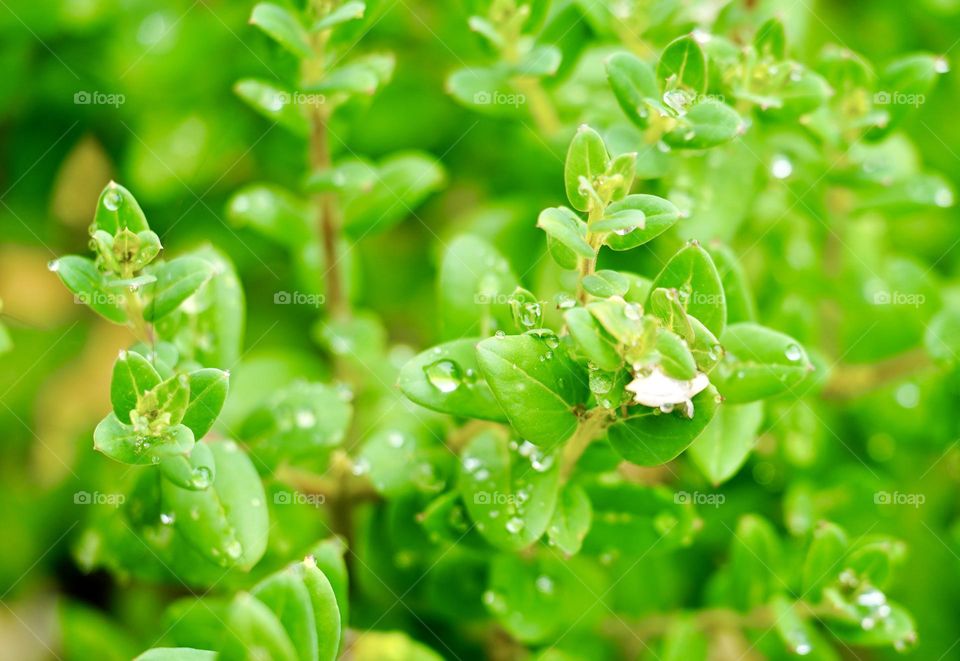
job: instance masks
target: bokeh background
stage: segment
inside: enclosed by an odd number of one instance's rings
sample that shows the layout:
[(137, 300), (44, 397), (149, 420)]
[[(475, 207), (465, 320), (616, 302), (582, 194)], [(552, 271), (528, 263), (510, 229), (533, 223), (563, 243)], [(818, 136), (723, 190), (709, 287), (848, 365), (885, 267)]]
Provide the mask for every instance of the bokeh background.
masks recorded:
[[(133, 190), (169, 253), (208, 241), (231, 255), (247, 291), (247, 362), (267, 356), (321, 375), (325, 364), (308, 331), (318, 314), (312, 306), (274, 305), (274, 294), (303, 286), (285, 250), (228, 221), (224, 208), (235, 189), (252, 181), (297, 182), (307, 162), (303, 144), (251, 112), (230, 90), (239, 77), (270, 74), (285, 64), (265, 37), (246, 25), (252, 3), (230, 0), (0, 0), (0, 299), (14, 348), (0, 360), (0, 657), (24, 659), (64, 656), (64, 626), (76, 636), (95, 635), (112, 619), (131, 654), (147, 646), (160, 604), (175, 592), (154, 585), (122, 590), (117, 576), (82, 572), (75, 557), (86, 510), (74, 500), (107, 461), (91, 452), (91, 431), (108, 407), (109, 372), (115, 352), (130, 341), (127, 333), (100, 320), (73, 299), (47, 269), (48, 261), (61, 254), (83, 252), (97, 194), (111, 178)], [(457, 105), (443, 89), (449, 71), (485, 57), (466, 25), (467, 10), (456, 0), (383, 0), (362, 49), (389, 49), (397, 55), (396, 78), (370, 102), (343, 112), (334, 126), (335, 150), (378, 157), (400, 149), (422, 149), (441, 159), (448, 173), (447, 185), (407, 220), (361, 244), (354, 253), (355, 299), (384, 316), (391, 340), (420, 348), (433, 340), (434, 283), (439, 241), (468, 227), (493, 239), (521, 274), (544, 247), (534, 223), (536, 211), (562, 199), (562, 157), (568, 134), (546, 140), (528, 121), (483, 117)], [(960, 658), (960, 535), (957, 488), (960, 483), (960, 378), (940, 372), (901, 380), (779, 432), (773, 428), (740, 476), (727, 487), (742, 510), (757, 509), (790, 527), (790, 517), (830, 516), (857, 533), (872, 527), (905, 540), (910, 554), (891, 593), (916, 615), (922, 640), (915, 659)], [(812, 57), (827, 43), (841, 43), (879, 63), (914, 49), (942, 53), (957, 67), (960, 62), (960, 0), (789, 1), (780, 3), (798, 59)], [(900, 255), (929, 267), (923, 285), (943, 298), (955, 297), (960, 235), (956, 208), (904, 214), (876, 228)], [(960, 75), (949, 73), (905, 125), (924, 164), (960, 184)], [(785, 257), (818, 240), (814, 234), (791, 238), (774, 231), (747, 264), (766, 318), (788, 318), (808, 310), (783, 305), (784, 293), (819, 268), (816, 259), (783, 275)], [(866, 311), (855, 323), (872, 334), (846, 357), (851, 363), (898, 332), (895, 351), (919, 344), (922, 328), (910, 335), (913, 318), (873, 320)], [(702, 240), (718, 236), (740, 245), (751, 243), (748, 208), (723, 220), (699, 226)], [(875, 508), (870, 495), (880, 489), (925, 495), (920, 507)], [(556, 93), (575, 97), (592, 89), (574, 80)], [(837, 342), (844, 343), (849, 329), (835, 328)], [(586, 21), (573, 34), (590, 39)]]

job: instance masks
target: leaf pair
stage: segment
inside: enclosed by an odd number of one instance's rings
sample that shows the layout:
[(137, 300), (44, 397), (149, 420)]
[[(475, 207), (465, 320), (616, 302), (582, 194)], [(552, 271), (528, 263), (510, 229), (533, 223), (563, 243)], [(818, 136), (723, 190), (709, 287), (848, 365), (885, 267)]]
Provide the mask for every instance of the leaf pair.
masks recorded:
[(112, 458), (125, 463), (144, 464), (155, 463), (168, 456), (189, 454), (195, 439), (201, 439), (211, 427), (222, 407), (227, 395), (228, 373), (208, 367), (185, 375), (173, 374), (163, 380), (154, 364), (138, 352), (130, 350), (121, 353), (114, 366), (110, 392), (113, 411), (98, 426), (94, 435), (95, 447)]

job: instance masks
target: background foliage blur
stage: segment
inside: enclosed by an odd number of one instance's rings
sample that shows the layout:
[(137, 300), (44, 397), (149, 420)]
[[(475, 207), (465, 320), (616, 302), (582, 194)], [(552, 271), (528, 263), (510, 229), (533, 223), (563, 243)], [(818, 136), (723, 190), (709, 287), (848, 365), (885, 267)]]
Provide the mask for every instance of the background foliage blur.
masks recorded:
[[(270, 75), (277, 59), (268, 40), (248, 27), (249, 3), (218, 0), (0, 0), (0, 297), (15, 349), (0, 358), (0, 596), (0, 646), (14, 658), (41, 658), (60, 649), (55, 603), (73, 603), (75, 628), (110, 612), (128, 631), (131, 653), (143, 648), (157, 616), (161, 588), (117, 592), (106, 574), (82, 575), (71, 555), (84, 513), (73, 496), (92, 482), (107, 461), (90, 451), (92, 427), (108, 407), (109, 364), (129, 338), (72, 301), (45, 264), (56, 255), (85, 251), (87, 227), (101, 187), (113, 177), (134, 192), (169, 253), (206, 241), (225, 249), (238, 267), (248, 299), (247, 365), (237, 370), (235, 388), (257, 389), (256, 360), (268, 356), (287, 364), (291, 373), (323, 374), (324, 365), (308, 332), (318, 313), (311, 305), (275, 305), (277, 292), (308, 288), (284, 249), (226, 221), (225, 202), (238, 187), (253, 180), (296, 181), (306, 164), (301, 143), (254, 115), (231, 91), (234, 81), (248, 75)], [(449, 72), (485, 58), (459, 1), (379, 0), (364, 49), (388, 48), (397, 54), (396, 79), (370, 102), (339, 114), (333, 150), (376, 157), (401, 149), (418, 148), (439, 157), (449, 173), (446, 187), (402, 223), (360, 244), (353, 257), (356, 300), (383, 315), (392, 340), (420, 348), (432, 341), (436, 256), (444, 238), (468, 228), (493, 240), (532, 287), (538, 275), (529, 269), (545, 245), (534, 224), (538, 209), (562, 201), (562, 160), (570, 132), (547, 139), (529, 121), (478, 115), (456, 104), (443, 89)], [(922, 640), (915, 658), (960, 658), (955, 618), (960, 602), (960, 531), (956, 490), (960, 475), (960, 380), (955, 371), (916, 374), (846, 403), (828, 405), (813, 414), (800, 402), (766, 433), (747, 467), (725, 490), (735, 505), (707, 515), (733, 521), (743, 511), (756, 510), (789, 528), (827, 515), (858, 535), (870, 528), (906, 540), (911, 553), (892, 593), (916, 615)], [(805, 338), (819, 333), (840, 347), (845, 364), (876, 360), (920, 345), (925, 324), (943, 301), (959, 298), (957, 208), (899, 212), (891, 222), (862, 217), (846, 236), (862, 260), (891, 267), (927, 298), (914, 310), (882, 310), (869, 306), (870, 280), (848, 273), (840, 283), (822, 281), (822, 237), (814, 225), (792, 220), (768, 232), (763, 219), (806, 211), (774, 190), (754, 190), (750, 171), (763, 165), (744, 155), (743, 170), (711, 182), (713, 193), (683, 231), (688, 237), (729, 240), (741, 252), (765, 317)], [(797, 58), (809, 59), (827, 43), (841, 43), (881, 64), (895, 55), (923, 48), (960, 62), (960, 0), (848, 2), (778, 2)], [(949, 73), (905, 124), (924, 165), (945, 174), (960, 187), (960, 75)], [(577, 126), (584, 96), (595, 92), (603, 67), (594, 66), (567, 78), (554, 91), (566, 125)], [(841, 324), (820, 318), (810, 298), (831, 289), (850, 313)], [(920, 507), (876, 508), (871, 495), (880, 490), (926, 495)], [(662, 589), (686, 583), (667, 571)], [(791, 184), (802, 199), (812, 179)], [(587, 38), (592, 27), (585, 21), (571, 28)]]

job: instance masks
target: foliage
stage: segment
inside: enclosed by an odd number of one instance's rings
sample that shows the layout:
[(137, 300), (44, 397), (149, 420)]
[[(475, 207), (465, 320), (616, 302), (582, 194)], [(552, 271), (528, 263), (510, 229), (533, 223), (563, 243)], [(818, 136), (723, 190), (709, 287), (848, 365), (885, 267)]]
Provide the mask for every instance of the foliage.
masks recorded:
[[(163, 173), (135, 145), (120, 176), (98, 192), (85, 254), (59, 255), (48, 264), (96, 331), (118, 326), (123, 348), (84, 363), (90, 382), (58, 395), (73, 402), (88, 388), (99, 422), (78, 416), (65, 445), (79, 448), (56, 483), (83, 513), (79, 524), (52, 526), (70, 548), (66, 565), (108, 583), (106, 603), (75, 593), (61, 603), (59, 649), (72, 658), (220, 659), (412, 659), (823, 658), (949, 655), (946, 587), (925, 577), (957, 573), (952, 557), (930, 556), (930, 546), (954, 550), (954, 454), (958, 327), (954, 243), (952, 175), (928, 170), (916, 127), (948, 66), (945, 57), (904, 49), (881, 64), (840, 44), (829, 19), (783, 2), (591, 2), (584, 0), (474, 0), (399, 8), (374, 0), (274, 1), (237, 10), (250, 24), (228, 38), (241, 60), (204, 62), (204, 23), (169, 56), (193, 58), (177, 80), (216, 75), (220, 88), (157, 159), (177, 162)], [(23, 372), (32, 337), (4, 314), (0, 355)], [(205, 209), (171, 213), (178, 181)], [(236, 170), (202, 137), (208, 129), (243, 166)], [(141, 93), (165, 71), (158, 68), (129, 89)], [(139, 30), (161, 47), (166, 37), (146, 23)], [(65, 252), (78, 244), (43, 234)], [(162, 122), (143, 134), (163, 135), (172, 125)]]

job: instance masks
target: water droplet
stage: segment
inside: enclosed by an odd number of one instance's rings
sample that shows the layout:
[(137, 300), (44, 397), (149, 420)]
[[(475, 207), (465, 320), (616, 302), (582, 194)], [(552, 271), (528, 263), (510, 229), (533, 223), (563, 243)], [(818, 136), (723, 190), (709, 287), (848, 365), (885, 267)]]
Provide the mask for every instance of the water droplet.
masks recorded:
[(354, 476), (361, 476), (365, 474), (369, 471), (370, 467), (369, 461), (365, 458), (361, 457), (353, 464), (351, 471)]
[(568, 294), (562, 292), (557, 294), (555, 298), (557, 309), (570, 309), (576, 305), (576, 299)]
[(160, 516), (161, 523), (165, 525), (172, 525), (175, 521), (175, 513), (161, 513)]
[(934, 70), (936, 73), (943, 74), (948, 73), (950, 69), (949, 62), (946, 57), (937, 57), (934, 62)]
[(424, 368), (425, 373), (430, 384), (442, 393), (450, 393), (455, 391), (462, 384), (462, 372), (459, 365), (454, 361), (447, 359), (442, 359), (429, 365)]
[(479, 469), (481, 465), (481, 461), (474, 457), (463, 457), (462, 464), (467, 473), (473, 473)]
[(198, 489), (206, 489), (210, 484), (212, 476), (211, 471), (207, 466), (199, 466), (192, 471), (191, 484)]
[(630, 227), (619, 228), (614, 230), (613, 233), (619, 236), (624, 236), (636, 230), (638, 226), (628, 226)]
[(789, 361), (794, 362), (799, 361), (803, 356), (803, 351), (799, 345), (795, 344), (790, 344), (785, 351), (785, 356)]
[(554, 583), (552, 579), (545, 575), (540, 575), (535, 581), (536, 589), (540, 592), (549, 595), (554, 593)]
[(909, 409), (915, 408), (919, 404), (920, 398), (920, 391), (918, 385), (911, 383), (906, 383), (897, 388), (895, 394), (895, 398), (897, 402), (901, 407)]
[(508, 532), (512, 534), (517, 534), (522, 531), (525, 525), (523, 520), (517, 517), (513, 517), (506, 522), (505, 527)]
[(239, 558), (242, 554), (243, 549), (239, 541), (234, 540), (227, 544), (224, 550), (229, 558), (234, 559)]
[(938, 207), (945, 208), (953, 206), (954, 198), (952, 191), (946, 187), (942, 187), (937, 190), (934, 195), (934, 202)]
[(809, 655), (812, 650), (812, 646), (806, 642), (802, 642), (797, 644), (794, 648), (795, 653), (801, 656)]
[(59, 270), (60, 263), (58, 259), (49, 261), (47, 266), (48, 270), (55, 273)]
[(788, 178), (793, 172), (793, 164), (785, 155), (777, 155), (772, 159), (771, 166), (771, 173), (774, 178), (782, 180)]
[(628, 319), (633, 321), (637, 321), (641, 319), (642, 313), (642, 308), (638, 304), (634, 303), (627, 303), (624, 309), (624, 316)]
[(316, 417), (312, 411), (304, 409), (297, 412), (295, 417), (296, 425), (299, 428), (303, 429), (312, 428), (316, 423)]
[(387, 440), (389, 445), (394, 448), (401, 448), (404, 444), (405, 441), (404, 436), (401, 432), (393, 431), (388, 434)]
[(110, 211), (117, 211), (122, 204), (123, 200), (121, 193), (115, 187), (111, 187), (104, 195), (103, 202), (104, 207)]

